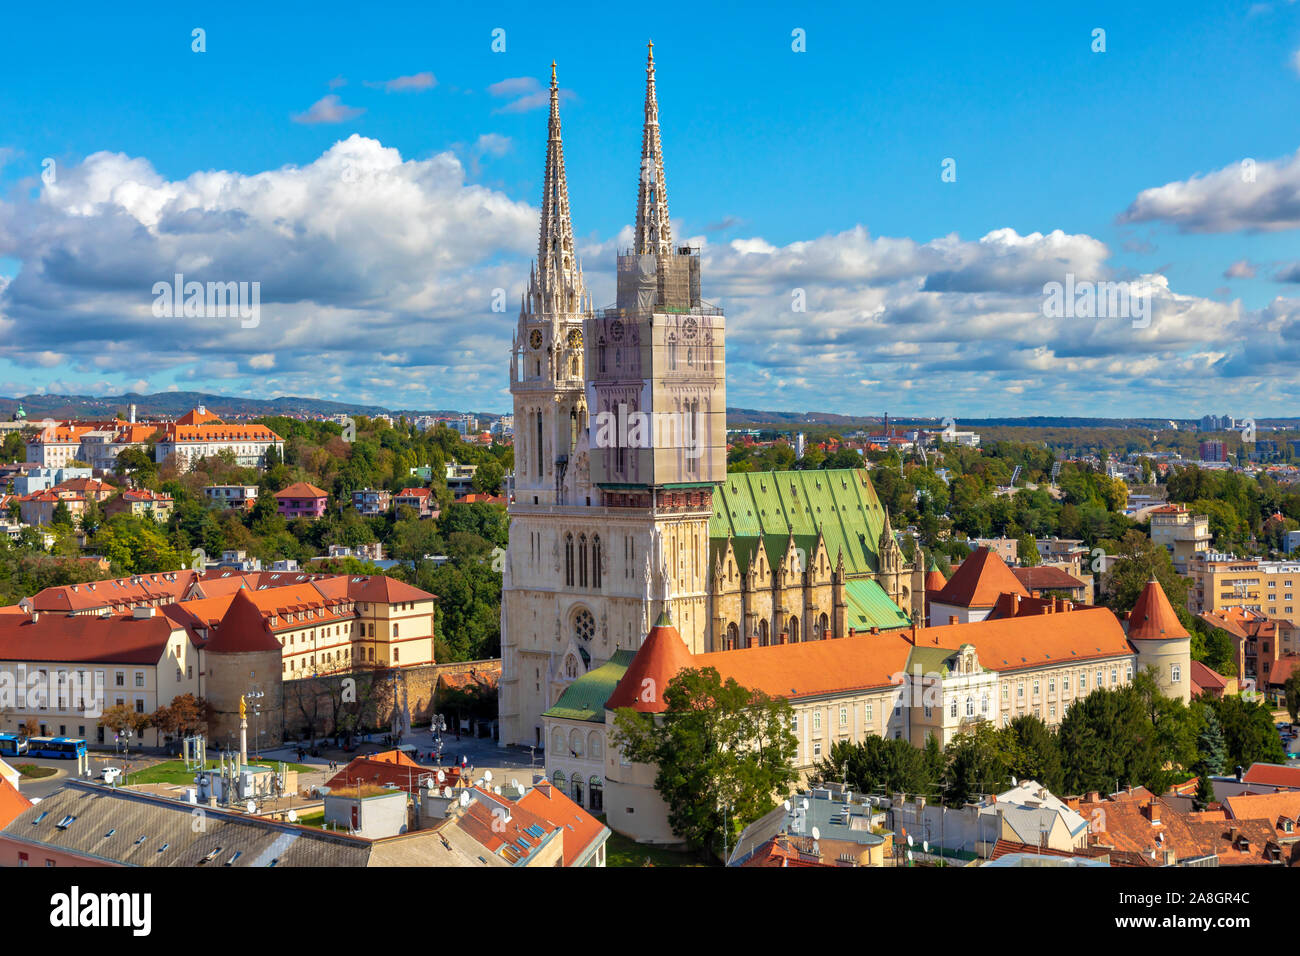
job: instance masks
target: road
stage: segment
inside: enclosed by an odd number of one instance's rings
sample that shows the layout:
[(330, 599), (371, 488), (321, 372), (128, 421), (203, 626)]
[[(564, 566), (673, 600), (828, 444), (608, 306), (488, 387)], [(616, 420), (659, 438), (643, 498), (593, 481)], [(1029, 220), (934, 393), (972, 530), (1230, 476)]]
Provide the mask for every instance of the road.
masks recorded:
[[(7, 757), (6, 762), (15, 767), (26, 764), (57, 770), (56, 775), (34, 779), (24, 779), (20, 781), (20, 792), (29, 799), (46, 797), (60, 788), (77, 773), (77, 760), (37, 758), (24, 755), (20, 757)], [(122, 755), (103, 754), (91, 752), (90, 757), (90, 767), (92, 775), (98, 775), (105, 766), (125, 766)], [(130, 760), (131, 769), (139, 769), (149, 764), (158, 762), (158, 758), (132, 754)]]

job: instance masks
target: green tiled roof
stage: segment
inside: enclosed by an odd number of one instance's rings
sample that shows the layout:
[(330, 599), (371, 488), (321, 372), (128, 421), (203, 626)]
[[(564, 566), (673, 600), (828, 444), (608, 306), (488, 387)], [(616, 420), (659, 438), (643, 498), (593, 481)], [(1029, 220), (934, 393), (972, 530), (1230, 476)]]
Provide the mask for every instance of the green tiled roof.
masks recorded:
[(846, 625), (861, 631), (874, 626), (883, 629), (907, 627), (911, 622), (907, 615), (895, 605), (884, 590), (872, 578), (848, 579), (845, 584), (846, 614)]
[(576, 679), (568, 686), (554, 705), (541, 716), (547, 717), (604, 723), (604, 705), (625, 673), (636, 653), (631, 650), (618, 650), (607, 662)]
[(948, 648), (916, 646), (910, 651), (907, 666), (907, 672), (912, 675), (918, 671), (923, 674), (946, 674), (950, 671), (946, 662), (956, 656), (956, 652)]
[(716, 555), (731, 535), (742, 573), (748, 570), (748, 563), (761, 545), (773, 563), (783, 555), (791, 533), (797, 545), (811, 555), (820, 530), (832, 564), (842, 552), (848, 576), (874, 573), (877, 568), (877, 546), (884, 523), (884, 511), (864, 469), (810, 470), (797, 471), (729, 473), (714, 496), (714, 512), (710, 522), (711, 554)]

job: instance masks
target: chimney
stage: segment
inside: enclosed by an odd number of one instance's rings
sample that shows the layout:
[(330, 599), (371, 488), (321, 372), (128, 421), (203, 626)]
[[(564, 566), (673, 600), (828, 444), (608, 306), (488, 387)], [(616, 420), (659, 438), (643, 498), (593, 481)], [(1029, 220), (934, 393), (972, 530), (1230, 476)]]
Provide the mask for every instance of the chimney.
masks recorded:
[(1237, 765), (1235, 769), (1235, 774), (1237, 782), (1242, 782), (1243, 780), (1244, 769), (1243, 769), (1242, 765)]
[(1228, 835), (1230, 842), (1234, 844), (1236, 843), (1239, 833), (1238, 827), (1236, 825), (1232, 825), (1229, 830)]
[(877, 635), (881, 632), (878, 626), (872, 626), (870, 629), (870, 634)]
[(1160, 813), (1160, 809), (1158, 800), (1152, 800), (1144, 809), (1145, 814), (1153, 825), (1159, 825), (1161, 818)]
[(1041, 592), (1036, 589), (1030, 591), (1030, 596), (1035, 599), (1039, 599), (1041, 596)]
[(958, 617), (955, 615), (949, 615), (948, 623), (950, 626), (958, 624)]
[(1090, 803), (1096, 803), (1100, 802), (1100, 793), (1097, 791), (1090, 791), (1087, 795), (1087, 801)]
[(1020, 606), (1020, 595), (1013, 592), (1010, 596), (1011, 602), (1011, 617), (1019, 616)]
[(155, 616), (155, 607), (147, 605), (133, 607), (133, 618), (137, 620), (148, 619)]

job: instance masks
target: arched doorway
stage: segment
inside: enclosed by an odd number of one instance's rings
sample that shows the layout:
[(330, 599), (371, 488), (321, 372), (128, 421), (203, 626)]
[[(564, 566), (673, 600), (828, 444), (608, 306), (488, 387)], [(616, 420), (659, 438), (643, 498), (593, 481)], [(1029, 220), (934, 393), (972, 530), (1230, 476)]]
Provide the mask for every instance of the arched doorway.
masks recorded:
[(759, 620), (758, 635), (758, 640), (759, 646), (768, 646), (769, 642), (769, 627), (766, 619)]
[(789, 640), (790, 643), (799, 643), (799, 620), (797, 615), (791, 615), (788, 628)]
[(726, 631), (726, 638), (725, 647), (729, 650), (741, 647), (738, 626), (734, 623), (728, 623)]

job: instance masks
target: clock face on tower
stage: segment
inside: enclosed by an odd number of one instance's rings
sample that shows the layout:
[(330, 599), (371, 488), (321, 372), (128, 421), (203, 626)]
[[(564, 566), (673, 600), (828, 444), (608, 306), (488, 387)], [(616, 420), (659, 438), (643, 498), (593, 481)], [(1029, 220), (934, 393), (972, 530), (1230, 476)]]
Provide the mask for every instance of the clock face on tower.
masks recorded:
[(535, 350), (540, 349), (543, 339), (541, 331), (535, 328), (531, 333), (529, 339), (530, 346)]
[(698, 331), (698, 321), (693, 317), (688, 317), (683, 324), (683, 331), (685, 339), (694, 339)]
[(610, 326), (610, 338), (616, 342), (620, 341), (623, 336), (624, 329), (623, 324), (620, 320), (614, 320)]

